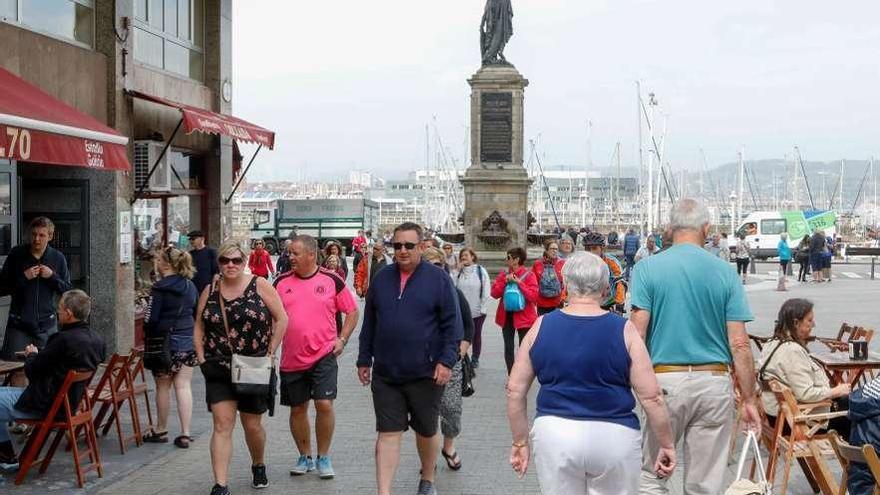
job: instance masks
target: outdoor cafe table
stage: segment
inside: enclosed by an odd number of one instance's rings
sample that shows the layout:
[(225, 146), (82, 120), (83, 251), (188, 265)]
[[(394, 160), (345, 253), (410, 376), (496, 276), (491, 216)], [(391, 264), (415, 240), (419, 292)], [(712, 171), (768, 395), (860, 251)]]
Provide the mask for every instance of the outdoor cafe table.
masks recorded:
[(810, 350), (810, 354), (815, 361), (822, 366), (828, 375), (832, 385), (848, 382), (854, 389), (867, 370), (880, 370), (880, 354), (869, 351), (868, 360), (851, 360), (848, 352), (841, 351), (833, 352), (826, 348), (822, 349), (817, 347)]
[(6, 361), (0, 360), (0, 378), (3, 378), (0, 381), (4, 386), (9, 384), (11, 378), (14, 372), (18, 371), (24, 368), (24, 362), (20, 361)]

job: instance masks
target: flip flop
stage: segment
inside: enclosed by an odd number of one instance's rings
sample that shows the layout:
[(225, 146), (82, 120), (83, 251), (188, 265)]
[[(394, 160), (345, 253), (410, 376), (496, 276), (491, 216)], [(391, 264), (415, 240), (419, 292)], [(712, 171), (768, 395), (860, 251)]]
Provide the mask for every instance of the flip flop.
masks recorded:
[(193, 437), (185, 435), (181, 435), (174, 439), (174, 445), (179, 448), (186, 449), (189, 447), (190, 442), (194, 441)]
[(447, 454), (442, 448), (441, 450), (441, 454), (444, 458), (449, 468), (454, 471), (458, 471), (462, 467), (462, 463), (457, 451), (451, 454)]

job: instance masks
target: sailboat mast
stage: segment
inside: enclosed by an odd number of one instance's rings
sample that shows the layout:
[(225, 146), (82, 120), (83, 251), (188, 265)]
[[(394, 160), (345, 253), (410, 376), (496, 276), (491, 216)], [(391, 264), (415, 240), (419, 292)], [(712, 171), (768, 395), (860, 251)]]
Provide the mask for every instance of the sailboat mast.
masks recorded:
[(739, 152), (738, 188), (736, 225), (740, 225), (742, 218), (742, 208), (744, 192), (744, 145)]
[[(643, 186), (642, 179), (644, 172), (644, 163), (643, 144), (642, 127), (641, 104), (641, 95), (640, 82), (636, 80), (637, 98), (637, 111), (638, 133), (638, 157), (639, 161), (638, 186), (639, 198), (643, 198)], [(644, 228), (646, 219), (644, 213), (644, 209), (639, 213), (640, 219), (640, 224)]]

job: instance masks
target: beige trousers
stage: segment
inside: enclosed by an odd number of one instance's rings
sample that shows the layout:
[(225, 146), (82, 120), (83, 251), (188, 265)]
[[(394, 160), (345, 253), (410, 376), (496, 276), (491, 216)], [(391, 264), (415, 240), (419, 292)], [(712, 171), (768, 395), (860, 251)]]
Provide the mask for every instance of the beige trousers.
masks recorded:
[[(678, 453), (678, 468), (684, 478), (684, 495), (717, 495), (723, 492), (724, 477), (727, 468), (729, 443), (734, 423), (734, 403), (731, 378), (725, 373), (700, 371), (702, 372), (689, 372), (659, 373), (657, 378), (664, 395)], [(650, 427), (645, 426), (643, 430), (643, 461), (640, 485), (640, 494), (668, 494), (667, 480), (658, 478), (653, 470), (659, 445)]]

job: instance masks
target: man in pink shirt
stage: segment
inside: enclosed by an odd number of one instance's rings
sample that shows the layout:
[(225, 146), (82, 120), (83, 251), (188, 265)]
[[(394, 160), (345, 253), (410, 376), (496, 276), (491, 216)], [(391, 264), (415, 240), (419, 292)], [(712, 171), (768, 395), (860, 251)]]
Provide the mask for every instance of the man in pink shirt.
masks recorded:
[[(290, 475), (302, 475), (317, 469), (321, 479), (334, 478), (334, 472), (328, 454), (335, 425), (333, 402), (337, 394), (337, 361), (357, 323), (359, 314), (354, 297), (343, 281), (334, 273), (317, 266), (317, 242), (312, 236), (298, 235), (291, 243), (290, 259), (292, 270), (278, 278), (275, 285), (288, 317), (288, 326), (282, 345), (280, 372), (281, 405), (291, 406), (290, 428), (300, 454), (298, 461), (290, 471)], [(310, 399), (314, 401), (316, 410), (317, 459), (313, 461), (308, 409)], [(340, 336), (337, 338), (336, 315), (337, 311), (345, 314)]]

